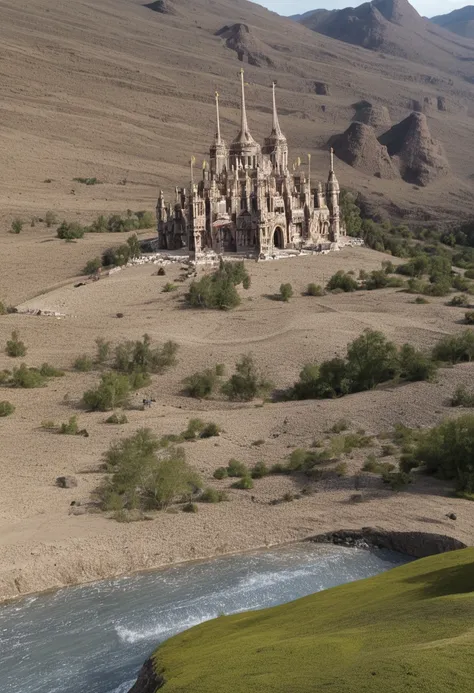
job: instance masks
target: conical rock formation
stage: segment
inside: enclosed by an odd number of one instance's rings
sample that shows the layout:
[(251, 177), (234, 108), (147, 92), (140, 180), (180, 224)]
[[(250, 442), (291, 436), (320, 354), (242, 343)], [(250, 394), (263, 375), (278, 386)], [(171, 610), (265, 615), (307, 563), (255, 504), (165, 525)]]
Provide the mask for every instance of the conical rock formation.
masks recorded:
[(260, 67), (264, 66), (269, 67), (274, 67), (274, 62), (267, 54), (267, 45), (257, 37), (247, 24), (238, 23), (230, 26), (225, 26), (216, 32), (216, 35), (224, 39), (227, 48), (235, 51), (240, 61), (245, 62), (251, 65)]
[(386, 147), (380, 144), (372, 127), (359, 122), (353, 122), (346, 131), (332, 142), (335, 154), (339, 159), (368, 175), (372, 175), (386, 179), (393, 179), (399, 177), (398, 171), (388, 155)]
[(424, 114), (417, 112), (413, 112), (409, 116), (386, 132), (379, 138), (379, 142), (387, 147), (388, 154), (397, 160), (402, 178), (407, 182), (424, 186), (441, 176), (449, 174), (450, 168), (441, 143), (432, 137)]
[(392, 123), (388, 109), (384, 106), (380, 105), (374, 105), (368, 102), (361, 102), (356, 105), (356, 112), (352, 120), (371, 126), (376, 129), (390, 127)]

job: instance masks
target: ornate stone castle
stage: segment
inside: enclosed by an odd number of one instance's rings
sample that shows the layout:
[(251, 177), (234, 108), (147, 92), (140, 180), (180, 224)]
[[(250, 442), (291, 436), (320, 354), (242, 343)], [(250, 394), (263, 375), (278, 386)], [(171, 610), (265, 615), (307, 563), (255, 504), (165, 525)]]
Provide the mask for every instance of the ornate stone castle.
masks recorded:
[(191, 163), (191, 185), (189, 193), (183, 188), (176, 188), (175, 204), (166, 204), (161, 191), (157, 206), (159, 248), (171, 250), (186, 248), (198, 259), (206, 249), (219, 253), (254, 253), (262, 259), (273, 254), (276, 249), (328, 248), (338, 243), (341, 230), (339, 211), (339, 185), (334, 172), (332, 149), (328, 180), (324, 186), (319, 182), (316, 189), (311, 188), (310, 157), (307, 175), (295, 171), (297, 164), (289, 168), (287, 140), (280, 128), (273, 84), (273, 116), (272, 131), (262, 147), (254, 139), (249, 130), (246, 111), (244, 74), (241, 70), (241, 126), (239, 134), (229, 147), (221, 135), (219, 111), (219, 97), (216, 92), (217, 132), (210, 150), (210, 168), (204, 163), (202, 179), (196, 184), (193, 179), (194, 158)]

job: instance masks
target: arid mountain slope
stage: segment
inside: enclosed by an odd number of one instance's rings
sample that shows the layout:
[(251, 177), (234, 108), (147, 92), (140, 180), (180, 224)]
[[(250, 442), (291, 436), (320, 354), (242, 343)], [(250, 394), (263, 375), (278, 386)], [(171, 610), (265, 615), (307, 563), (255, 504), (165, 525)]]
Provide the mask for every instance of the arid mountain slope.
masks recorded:
[[(223, 136), (229, 141), (237, 134), (239, 117), (238, 73), (243, 63), (246, 71), (248, 112), (252, 134), (261, 140), (271, 129), (271, 82), (277, 80), (281, 124), (288, 138), (293, 160), (312, 152), (314, 175), (327, 176), (327, 139), (346, 130), (362, 100), (388, 109), (393, 123), (404, 119), (414, 108), (414, 103), (435, 105), (428, 114), (431, 134), (443, 143), (453, 173), (443, 180), (442, 191), (435, 182), (420, 192), (404, 182), (377, 180), (341, 163), (338, 172), (342, 184), (364, 192), (382, 206), (393, 203), (407, 215), (453, 216), (472, 209), (474, 167), (470, 155), (474, 134), (474, 62), (474, 43), (455, 38), (446, 51), (435, 49), (446, 61), (432, 59), (429, 51), (423, 63), (385, 55), (323, 36), (246, 0), (170, 0), (145, 4), (140, 0), (77, 0), (73, 3), (56, 0), (25, 0), (21, 6), (11, 0), (3, 1), (0, 31), (1, 98), (0, 105), (0, 214), (6, 228), (17, 213), (25, 219), (52, 209), (69, 218), (81, 215), (84, 220), (101, 212), (154, 208), (159, 187), (172, 194), (175, 185), (189, 182), (189, 157), (204, 158), (215, 131), (214, 90), (221, 94)], [(72, 180), (78, 177), (97, 177), (102, 184), (88, 187)], [(432, 31), (453, 35), (436, 27)]]
[(458, 35), (472, 39), (474, 38), (474, 6), (468, 4), (468, 6), (458, 9), (446, 14), (436, 16), (431, 18), (430, 21)]

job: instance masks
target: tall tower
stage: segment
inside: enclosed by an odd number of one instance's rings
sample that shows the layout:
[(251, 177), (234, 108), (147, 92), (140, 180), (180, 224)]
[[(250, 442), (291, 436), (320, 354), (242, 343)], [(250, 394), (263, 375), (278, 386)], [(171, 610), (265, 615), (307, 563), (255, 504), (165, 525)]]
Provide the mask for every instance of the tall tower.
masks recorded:
[(221, 136), (220, 120), (219, 101), (219, 95), (217, 90), (215, 94), (217, 128), (214, 142), (210, 149), (210, 156), (211, 174), (219, 175), (227, 169), (228, 165), (228, 149), (226, 143)]
[(338, 242), (340, 234), (340, 212), (339, 203), (340, 187), (334, 171), (334, 151), (331, 146), (330, 153), (330, 167), (327, 185), (327, 204), (330, 210), (330, 228), (333, 242)]
[(242, 68), (241, 73), (241, 125), (240, 132), (230, 146), (230, 165), (234, 166), (235, 170), (242, 168), (246, 169), (248, 168), (255, 169), (259, 163), (261, 152), (261, 147), (254, 139), (249, 130), (246, 111), (245, 92), (244, 71)]
[(264, 144), (263, 153), (269, 156), (273, 166), (278, 172), (284, 175), (288, 167), (288, 147), (287, 140), (282, 132), (280, 127), (276, 103), (276, 96), (275, 91), (276, 85), (275, 81), (272, 86), (273, 94), (273, 109), (272, 130), (270, 136), (265, 139)]

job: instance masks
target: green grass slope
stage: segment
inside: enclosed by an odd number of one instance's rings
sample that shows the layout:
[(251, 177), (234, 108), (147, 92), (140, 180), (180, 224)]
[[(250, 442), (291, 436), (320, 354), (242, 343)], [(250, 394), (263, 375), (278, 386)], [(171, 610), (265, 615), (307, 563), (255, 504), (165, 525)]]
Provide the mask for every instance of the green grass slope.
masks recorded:
[(466, 549), (420, 560), (371, 578), (332, 589), (274, 608), (219, 618), (196, 627), (169, 640), (154, 653), (155, 670), (162, 673), (166, 682), (161, 689), (164, 693), (268, 693), (371, 693), (376, 691), (382, 693), (466, 693), (474, 688), (474, 549)]

